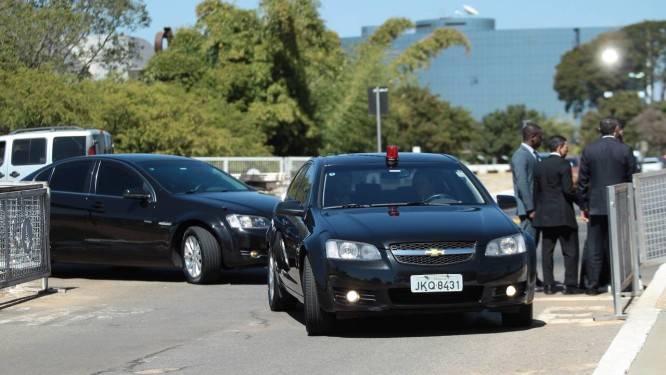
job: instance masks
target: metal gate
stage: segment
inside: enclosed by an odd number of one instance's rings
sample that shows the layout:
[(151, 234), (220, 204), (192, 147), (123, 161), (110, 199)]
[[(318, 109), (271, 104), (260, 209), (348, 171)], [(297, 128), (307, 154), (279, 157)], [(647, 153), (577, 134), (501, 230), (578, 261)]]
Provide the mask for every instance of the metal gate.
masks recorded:
[(654, 262), (661, 263), (666, 262), (666, 170), (639, 174), (634, 175), (633, 181), (635, 190), (635, 202), (637, 214), (637, 220), (639, 229), (637, 232), (640, 251), (640, 257), (642, 262)]
[(14, 184), (0, 186), (0, 288), (7, 287), (49, 276), (51, 271), (49, 244), (49, 217), (50, 205), (49, 192), (46, 184), (38, 183)]

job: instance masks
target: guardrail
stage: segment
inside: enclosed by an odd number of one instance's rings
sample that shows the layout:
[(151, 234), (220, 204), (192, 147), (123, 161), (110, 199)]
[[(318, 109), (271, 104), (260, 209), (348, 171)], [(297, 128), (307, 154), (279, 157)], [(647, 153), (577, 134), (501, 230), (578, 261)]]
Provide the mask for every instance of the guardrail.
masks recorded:
[(4, 183), (0, 188), (0, 289), (43, 278), (42, 289), (47, 289), (47, 278), (51, 272), (49, 240), (49, 221), (50, 203), (49, 190), (45, 183)]

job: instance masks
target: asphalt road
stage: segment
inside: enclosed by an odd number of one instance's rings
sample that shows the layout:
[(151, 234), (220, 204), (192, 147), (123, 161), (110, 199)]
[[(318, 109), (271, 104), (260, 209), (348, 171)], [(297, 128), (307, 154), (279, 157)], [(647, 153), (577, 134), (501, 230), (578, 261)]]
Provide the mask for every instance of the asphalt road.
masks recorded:
[(336, 335), (327, 337), (307, 337), (300, 312), (274, 313), (269, 311), (266, 300), (265, 269), (229, 272), (219, 285), (198, 286), (186, 284), (178, 270), (145, 270), (108, 267), (58, 267), (50, 286), (69, 290), (64, 293), (55, 293), (0, 309), (0, 374), (261, 374), (354, 374), (358, 373), (397, 374), (415, 373), (422, 374), (541, 374), (590, 373), (619, 329), (619, 321), (595, 322), (592, 317), (611, 313), (611, 296), (546, 296), (539, 294), (535, 302), (535, 320), (532, 328), (519, 330), (502, 328), (499, 314), (490, 313), (345, 321)]

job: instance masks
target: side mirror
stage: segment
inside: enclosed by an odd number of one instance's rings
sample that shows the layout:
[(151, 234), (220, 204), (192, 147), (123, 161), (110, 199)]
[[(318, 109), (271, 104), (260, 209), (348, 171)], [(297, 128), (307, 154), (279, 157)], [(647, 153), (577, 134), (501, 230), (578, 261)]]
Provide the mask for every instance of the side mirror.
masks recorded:
[(133, 189), (126, 189), (123, 194), (123, 198), (137, 200), (146, 201), (150, 200), (151, 196), (149, 193), (142, 189), (135, 188)]
[(517, 202), (515, 197), (514, 196), (504, 195), (498, 195), (497, 198), (497, 202), (500, 209), (505, 210), (509, 210), (517, 208)]
[(301, 216), (301, 217), (305, 216), (305, 209), (301, 203), (297, 201), (293, 200), (289, 200), (278, 203), (276, 209), (276, 215), (295, 216)]

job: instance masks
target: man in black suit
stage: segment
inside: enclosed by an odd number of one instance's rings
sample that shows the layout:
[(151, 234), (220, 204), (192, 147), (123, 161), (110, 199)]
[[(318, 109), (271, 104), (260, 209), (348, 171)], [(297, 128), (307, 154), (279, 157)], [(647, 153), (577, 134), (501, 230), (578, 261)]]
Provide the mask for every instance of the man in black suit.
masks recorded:
[(578, 294), (582, 291), (577, 287), (578, 281), (578, 269), (579, 251), (578, 232), (573, 203), (580, 203), (573, 185), (571, 167), (565, 158), (568, 152), (567, 140), (561, 136), (553, 136), (547, 144), (551, 154), (536, 165), (534, 175), (534, 195), (535, 211), (534, 226), (541, 230), (542, 242), (542, 260), (544, 291), (547, 295), (556, 293), (553, 271), (553, 254), (556, 243), (559, 240), (564, 258), (565, 271), (564, 294)]
[(582, 201), (583, 217), (589, 218), (588, 227), (588, 248), (584, 255), (584, 265), (585, 269), (587, 294), (593, 295), (601, 293), (599, 288), (604, 286), (610, 281), (608, 220), (607, 203), (607, 187), (613, 185), (631, 181), (633, 173), (637, 171), (636, 162), (631, 147), (621, 142), (623, 128), (617, 119), (611, 118), (601, 120), (599, 130), (602, 137), (584, 148), (582, 155), (579, 174), (579, 191)]

